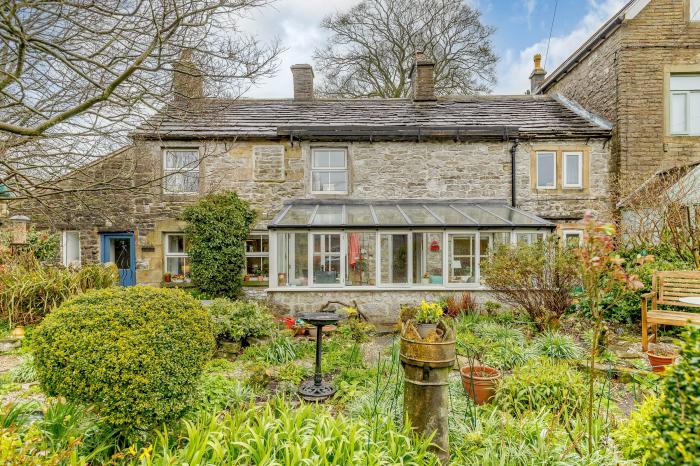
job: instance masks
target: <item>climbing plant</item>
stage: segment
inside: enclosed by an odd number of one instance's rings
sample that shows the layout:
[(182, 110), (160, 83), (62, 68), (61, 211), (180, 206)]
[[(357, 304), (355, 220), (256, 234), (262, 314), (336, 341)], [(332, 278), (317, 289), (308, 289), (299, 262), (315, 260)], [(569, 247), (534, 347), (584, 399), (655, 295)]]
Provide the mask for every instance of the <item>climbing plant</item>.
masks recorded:
[(188, 251), (190, 259), (192, 280), (206, 296), (237, 298), (242, 294), (242, 278), (245, 262), (244, 245), (256, 216), (247, 202), (233, 192), (208, 195), (184, 210), (183, 217), (187, 223), (185, 231), (188, 241)]

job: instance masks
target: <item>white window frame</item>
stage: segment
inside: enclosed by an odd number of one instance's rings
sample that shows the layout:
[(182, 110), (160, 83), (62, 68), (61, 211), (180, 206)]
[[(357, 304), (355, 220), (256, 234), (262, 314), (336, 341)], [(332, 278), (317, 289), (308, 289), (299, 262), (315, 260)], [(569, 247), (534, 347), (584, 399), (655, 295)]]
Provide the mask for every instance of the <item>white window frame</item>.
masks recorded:
[(169, 239), (172, 236), (182, 236), (184, 241), (185, 237), (184, 232), (172, 232), (164, 234), (163, 255), (163, 273), (173, 273), (168, 270), (167, 259), (170, 258), (185, 258), (187, 263), (189, 263), (189, 255), (186, 251), (182, 253), (170, 253), (168, 250), (170, 244)]
[[(162, 184), (163, 193), (167, 194), (188, 195), (199, 194), (200, 174), (200, 168), (201, 156), (199, 148), (190, 148), (180, 147), (178, 148), (167, 148), (163, 149), (162, 154), (163, 181)], [(166, 188), (166, 180), (168, 176), (180, 173), (197, 173), (197, 184), (198, 188), (197, 191), (171, 191)], [(173, 153), (176, 152), (195, 152), (197, 155), (197, 162), (195, 166), (187, 169), (171, 169), (167, 168), (167, 157), (168, 153)]]
[[(700, 126), (694, 130), (690, 129), (692, 113), (691, 97), (695, 95), (700, 95), (700, 89), (690, 89), (686, 90), (670, 90), (668, 97), (668, 124), (669, 126), (668, 131), (673, 136), (700, 136)], [(683, 131), (679, 132), (674, 132), (673, 109), (674, 109), (673, 98), (678, 95), (685, 96), (685, 127)], [(669, 84), (675, 76), (690, 75), (700, 76), (700, 73), (671, 73), (669, 79)]]
[[(270, 278), (271, 273), (270, 264), (270, 251), (271, 247), (270, 240), (270, 236), (267, 232), (255, 231), (251, 231), (248, 236), (248, 238), (257, 237), (266, 237), (268, 242), (268, 251), (253, 252), (249, 252), (247, 249), (243, 252), (246, 258), (246, 269), (243, 275), (247, 275), (247, 258), (268, 258), (268, 281)], [(251, 281), (252, 282), (258, 282), (256, 281)]]
[[(689, 3), (689, 21), (692, 22), (700, 22), (700, 0), (690, 0)], [(695, 17), (693, 16), (695, 13)]]
[(68, 263), (67, 252), (67, 238), (69, 233), (76, 233), (78, 238), (78, 260), (76, 265), (80, 266), (82, 263), (81, 238), (80, 231), (76, 230), (64, 230), (62, 236), (62, 259), (63, 265), (67, 267), (75, 263)]
[[(542, 190), (557, 190), (557, 151), (537, 151), (536, 154), (535, 174), (536, 180), (536, 185), (537, 189)], [(554, 183), (553, 186), (546, 186), (540, 185), (539, 173), (540, 159), (540, 155), (551, 155), (553, 162), (553, 179)]]
[[(564, 151), (562, 155), (563, 161), (563, 165), (562, 180), (564, 188), (576, 188), (581, 189), (583, 186), (583, 152), (579, 151)], [(568, 173), (567, 168), (569, 163), (568, 160), (568, 156), (572, 156), (574, 155), (578, 157), (578, 179), (576, 183), (567, 183), (567, 175)]]
[(563, 248), (568, 246), (567, 240), (567, 236), (577, 236), (579, 239), (578, 243), (580, 247), (581, 246), (583, 241), (583, 230), (567, 229), (561, 231), (562, 244)]
[[(379, 290), (390, 291), (413, 290), (443, 290), (447, 291), (468, 290), (488, 290), (481, 283), (480, 264), (481, 260), (480, 231), (476, 229), (434, 229), (407, 228), (403, 229), (379, 229), (373, 230), (363, 229), (353, 230), (332, 229), (296, 230), (273, 230), (269, 232), (270, 250), (270, 277), (269, 288), (278, 291), (310, 291), (317, 292), (321, 290), (336, 291), (340, 290), (357, 291)], [(347, 235), (354, 232), (359, 233), (375, 232), (375, 285), (346, 286), (347, 248)], [(307, 235), (308, 246), (307, 255), (307, 285), (289, 286), (289, 276), (286, 285), (279, 286), (278, 281), (278, 234)], [(441, 248), (441, 255), (443, 275), (443, 284), (423, 284), (413, 282), (413, 242), (411, 238), (414, 233), (439, 233), (442, 239)], [(313, 279), (313, 235), (339, 234), (341, 241), (340, 284), (314, 284)], [(408, 234), (408, 284), (381, 283), (381, 238), (382, 234)], [(474, 276), (472, 282), (462, 283), (449, 283), (449, 249), (450, 235), (472, 235), (474, 242)], [(511, 246), (517, 246), (517, 233), (536, 235), (546, 238), (549, 232), (537, 229), (504, 229), (485, 230), (484, 233), (510, 233)], [(291, 257), (286, 260), (294, 263)]]
[[(347, 236), (345, 232), (338, 230), (313, 230), (308, 233), (308, 283), (313, 288), (340, 288), (345, 286), (345, 274), (346, 248)], [(315, 255), (314, 246), (314, 235), (322, 236), (333, 235), (339, 235), (340, 242), (339, 265), (339, 282), (334, 284), (316, 284), (313, 278), (314, 273), (313, 260)], [(321, 241), (322, 250), (318, 253), (321, 258), (337, 256), (339, 253), (331, 252), (325, 252), (325, 241)], [(269, 272), (272, 274), (272, 270)]]
[[(329, 195), (336, 195), (338, 194), (343, 195), (349, 193), (349, 174), (348, 163), (349, 153), (347, 148), (341, 147), (311, 147), (310, 164), (310, 190), (312, 194)], [(318, 191), (314, 190), (313, 176), (316, 171), (321, 172), (343, 172), (345, 175), (345, 182), (346, 190), (323, 191), (325, 190)], [(342, 151), (344, 154), (344, 167), (315, 167), (315, 153), (324, 151)]]

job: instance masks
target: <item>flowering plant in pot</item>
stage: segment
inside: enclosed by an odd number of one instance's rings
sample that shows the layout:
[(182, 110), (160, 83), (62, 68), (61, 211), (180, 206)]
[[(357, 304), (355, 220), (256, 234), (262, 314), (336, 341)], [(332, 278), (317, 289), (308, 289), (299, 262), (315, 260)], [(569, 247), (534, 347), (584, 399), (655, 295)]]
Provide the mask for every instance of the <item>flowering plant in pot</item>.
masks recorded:
[(442, 318), (444, 312), (442, 306), (438, 303), (429, 303), (423, 300), (416, 310), (415, 318), (416, 329), (421, 337), (424, 338), (432, 331), (436, 330), (438, 324)]
[(647, 352), (647, 356), (653, 372), (660, 373), (664, 372), (666, 366), (672, 365), (677, 357), (677, 354), (672, 351), (661, 349), (657, 349), (653, 350), (651, 349)]

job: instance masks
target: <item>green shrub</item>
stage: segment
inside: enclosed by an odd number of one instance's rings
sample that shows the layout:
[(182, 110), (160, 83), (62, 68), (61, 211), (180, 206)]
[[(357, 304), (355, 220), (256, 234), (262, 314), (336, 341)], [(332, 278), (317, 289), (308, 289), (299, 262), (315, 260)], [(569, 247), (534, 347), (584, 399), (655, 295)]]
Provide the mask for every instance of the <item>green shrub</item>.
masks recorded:
[(183, 217), (187, 224), (184, 230), (188, 240), (188, 251), (191, 267), (191, 277), (202, 293), (212, 296), (222, 296), (234, 299), (242, 295), (242, 280), (245, 263), (244, 245), (256, 215), (250, 208), (248, 203), (240, 198), (233, 192), (208, 195), (184, 210)]
[(198, 387), (195, 404), (197, 410), (209, 412), (218, 412), (224, 409), (237, 407), (246, 402), (250, 401), (253, 394), (252, 390), (244, 383), (238, 380), (234, 380), (221, 374), (204, 374)]
[(504, 370), (509, 370), (522, 365), (528, 361), (532, 356), (532, 352), (521, 344), (505, 341), (500, 341), (495, 344), (489, 345), (482, 357), (482, 361), (489, 366)]
[(572, 302), (571, 291), (579, 282), (576, 256), (567, 248), (562, 248), (556, 238), (553, 236), (544, 241), (539, 241), (532, 245), (520, 245), (516, 247), (505, 245), (498, 248), (490, 259), (481, 262), (481, 275), (486, 285), (492, 289), (495, 296), (501, 301), (515, 307), (521, 307), (540, 330), (558, 326), (560, 318)]
[(627, 455), (632, 458), (640, 458), (649, 465), (695, 465), (700, 457), (700, 386), (700, 329), (695, 328), (686, 332), (679, 362), (671, 368), (661, 382), (661, 396), (644, 404), (636, 415), (632, 417), (630, 423), (619, 431), (617, 437)]
[(536, 354), (540, 356), (545, 356), (554, 359), (575, 359), (581, 356), (582, 351), (571, 336), (566, 335), (556, 332), (548, 331), (536, 337), (533, 342), (533, 349)]
[(69, 400), (96, 405), (98, 411), (111, 426), (129, 431), (133, 429), (146, 429), (178, 418), (184, 414), (196, 391), (196, 386), (205, 364), (213, 351), (212, 324), (207, 313), (198, 302), (182, 291), (147, 287), (113, 288), (85, 293), (64, 303), (46, 318), (33, 334), (32, 349), (40, 382), (47, 394), (64, 396)]
[(494, 403), (517, 418), (527, 411), (538, 411), (544, 409), (557, 413), (561, 410), (562, 419), (569, 419), (580, 414), (586, 405), (587, 386), (581, 373), (571, 368), (565, 363), (541, 359), (531, 361), (520, 367), (515, 368), (512, 376), (503, 378), (497, 389)]
[(474, 326), (473, 331), (476, 335), (492, 343), (499, 342), (504, 342), (523, 344), (524, 342), (524, 337), (523, 333), (520, 329), (490, 321), (481, 321)]
[(231, 301), (225, 298), (218, 298), (207, 308), (214, 323), (216, 338), (220, 340), (242, 341), (252, 337), (256, 338), (265, 337), (271, 335), (274, 328), (273, 318), (266, 307), (254, 301)]

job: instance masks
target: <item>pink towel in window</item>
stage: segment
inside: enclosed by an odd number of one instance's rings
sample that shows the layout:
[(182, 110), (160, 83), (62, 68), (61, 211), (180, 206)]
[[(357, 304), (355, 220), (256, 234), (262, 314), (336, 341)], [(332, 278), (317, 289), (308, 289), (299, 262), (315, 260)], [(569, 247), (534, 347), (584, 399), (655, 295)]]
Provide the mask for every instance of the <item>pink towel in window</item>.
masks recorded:
[(354, 268), (356, 264), (360, 258), (360, 242), (357, 234), (351, 233), (348, 240), (348, 262), (350, 266)]

